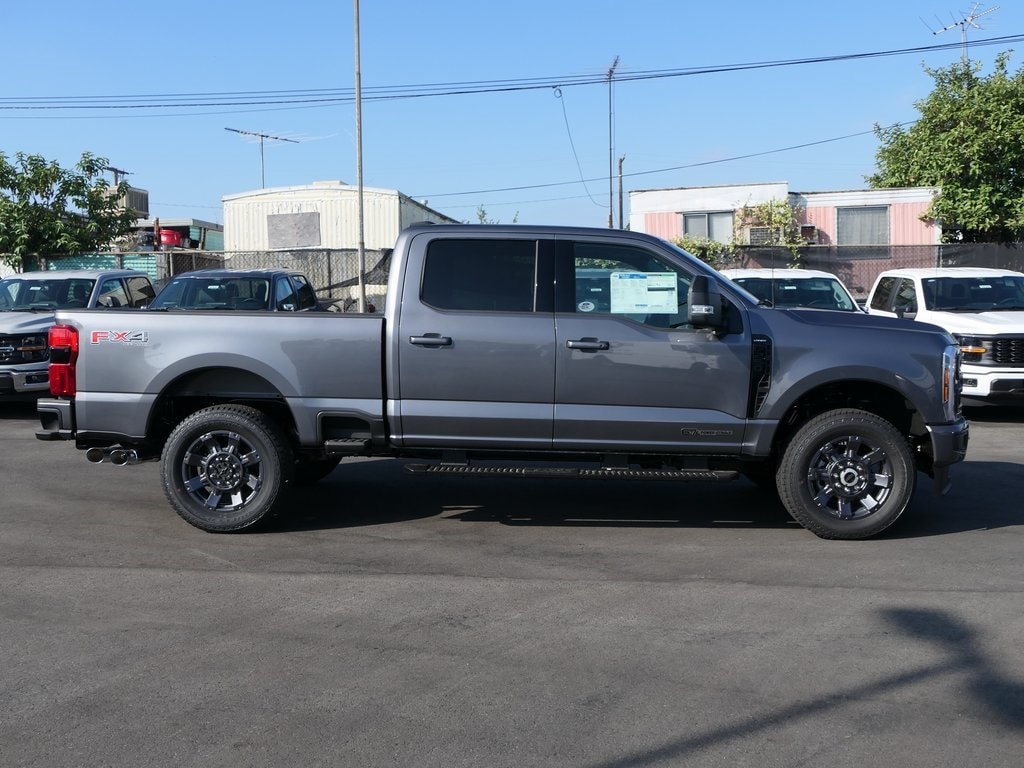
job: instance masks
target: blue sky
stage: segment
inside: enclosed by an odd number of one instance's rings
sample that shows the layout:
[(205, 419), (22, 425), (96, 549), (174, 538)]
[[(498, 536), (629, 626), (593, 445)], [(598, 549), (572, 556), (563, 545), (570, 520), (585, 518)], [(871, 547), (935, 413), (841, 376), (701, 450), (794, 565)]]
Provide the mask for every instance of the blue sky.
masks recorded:
[[(607, 226), (610, 201), (618, 220), (618, 158), (623, 156), (624, 191), (639, 189), (782, 181), (797, 191), (858, 189), (874, 168), (874, 125), (910, 121), (933, 84), (922, 68), (946, 66), (960, 58), (961, 28), (932, 33), (966, 17), (976, 5), (964, 0), (821, 2), (724, 0), (715, 3), (680, 0), (499, 2), (360, 0), (363, 158), (364, 185), (397, 189), (459, 220), (476, 221), (480, 205), (491, 219), (508, 222)], [(228, 127), (293, 139), (297, 144), (265, 140), (263, 170), (267, 188), (334, 179), (356, 184), (354, 2), (235, 0), (148, 2), (53, 0), (6, 4), (0, 107), (30, 102), (48, 109), (0, 109), (0, 151), (35, 153), (70, 166), (87, 150), (132, 173), (128, 181), (149, 191), (152, 216), (222, 221), (221, 197), (261, 187), (259, 140), (224, 130)], [(985, 40), (1024, 34), (1024, 2), (1004, 0), (967, 32), (968, 54), (990, 71), (994, 56), (1014, 44), (982, 45)], [(870, 53), (945, 44), (953, 48), (902, 55), (682, 76), (637, 78), (637, 74)], [(505, 91), (380, 99), (383, 88), (401, 86), (404, 94), (453, 83), (508, 86)], [(93, 108), (122, 102), (117, 97), (146, 96), (138, 103), (185, 104), (192, 94), (216, 94), (200, 106)], [(295, 91), (334, 102), (219, 105), (246, 91), (250, 102), (295, 98)], [(612, 85), (612, 149), (609, 153), (609, 68), (619, 56)], [(1024, 44), (1009, 60), (1012, 71), (1024, 64)], [(92, 109), (55, 109), (75, 98)], [(609, 195), (609, 157), (614, 177)]]

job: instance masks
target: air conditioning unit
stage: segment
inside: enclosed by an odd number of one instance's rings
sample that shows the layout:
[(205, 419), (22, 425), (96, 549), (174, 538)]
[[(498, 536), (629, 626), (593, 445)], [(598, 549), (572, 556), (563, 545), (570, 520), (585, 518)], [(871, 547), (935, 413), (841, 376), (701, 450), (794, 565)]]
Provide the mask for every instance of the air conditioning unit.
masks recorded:
[(781, 244), (784, 241), (782, 228), (778, 227), (756, 226), (750, 226), (745, 228), (746, 239), (746, 245), (757, 246), (768, 246)]
[(137, 217), (144, 219), (149, 217), (149, 205), (148, 190), (128, 186), (125, 198), (121, 201), (123, 206), (134, 211)]
[(818, 228), (814, 225), (801, 225), (800, 230), (800, 237), (802, 242), (806, 245), (817, 245), (819, 241), (818, 234)]

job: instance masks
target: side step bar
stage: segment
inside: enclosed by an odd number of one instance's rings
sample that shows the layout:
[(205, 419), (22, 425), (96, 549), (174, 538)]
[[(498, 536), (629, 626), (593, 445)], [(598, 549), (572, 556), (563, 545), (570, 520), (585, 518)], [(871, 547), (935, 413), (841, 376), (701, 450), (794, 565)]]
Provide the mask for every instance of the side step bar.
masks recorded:
[(371, 441), (367, 438), (341, 438), (337, 439), (331, 439), (324, 442), (324, 447), (325, 451), (328, 456), (342, 456), (357, 455), (363, 453), (368, 449)]
[(733, 480), (740, 476), (738, 471), (719, 471), (703, 469), (659, 469), (597, 468), (511, 466), (472, 466), (464, 464), (430, 464), (414, 463), (405, 465), (406, 472), (417, 474), (492, 475), (513, 477), (540, 478), (590, 479), (595, 478), (653, 480), (659, 479), (680, 481), (701, 480)]

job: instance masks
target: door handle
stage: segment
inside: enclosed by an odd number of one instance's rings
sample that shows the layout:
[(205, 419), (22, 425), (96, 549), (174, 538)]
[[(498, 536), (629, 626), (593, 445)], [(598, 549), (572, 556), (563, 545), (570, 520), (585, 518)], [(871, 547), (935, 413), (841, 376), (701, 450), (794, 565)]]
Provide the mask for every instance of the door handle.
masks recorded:
[(596, 351), (607, 350), (611, 347), (608, 341), (602, 341), (595, 338), (588, 337), (576, 340), (568, 340), (566, 344), (568, 348), (589, 351)]
[(409, 342), (414, 345), (434, 347), (448, 346), (452, 346), (452, 338), (439, 335), (440, 334), (428, 334), (421, 336), (409, 336)]

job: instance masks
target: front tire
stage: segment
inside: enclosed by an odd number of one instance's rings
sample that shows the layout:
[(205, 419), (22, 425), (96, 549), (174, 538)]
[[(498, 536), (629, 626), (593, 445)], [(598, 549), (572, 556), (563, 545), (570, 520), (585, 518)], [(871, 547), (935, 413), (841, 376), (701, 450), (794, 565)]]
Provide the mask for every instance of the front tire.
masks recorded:
[(894, 523), (910, 504), (916, 482), (916, 470), (910, 445), (904, 436), (888, 421), (872, 413), (854, 409), (839, 409), (824, 413), (808, 421), (796, 434), (784, 453), (777, 478), (778, 495), (794, 519), (817, 536), (828, 539), (862, 539), (878, 534)]
[(187, 522), (207, 532), (238, 531), (255, 525), (275, 508), (285, 487), (291, 480), (293, 462), (291, 449), (281, 431), (264, 413), (252, 407), (235, 405), (217, 405), (200, 410), (187, 417), (173, 430), (165, 444), (161, 462), (161, 478), (166, 496), (174, 509)]

